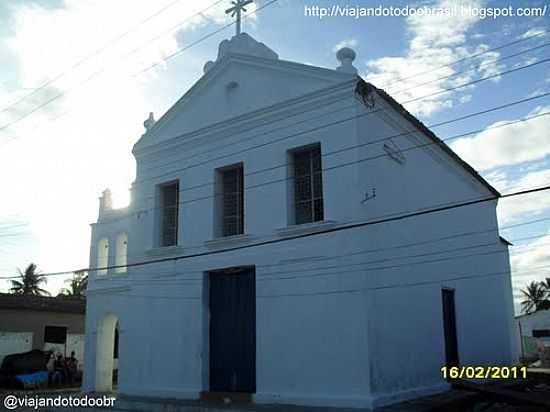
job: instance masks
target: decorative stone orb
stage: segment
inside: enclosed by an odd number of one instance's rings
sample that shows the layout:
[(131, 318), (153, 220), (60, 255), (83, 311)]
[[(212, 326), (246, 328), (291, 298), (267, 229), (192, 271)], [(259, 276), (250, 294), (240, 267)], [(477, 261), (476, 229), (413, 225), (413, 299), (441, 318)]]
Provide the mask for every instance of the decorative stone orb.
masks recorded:
[(357, 69), (353, 65), (353, 61), (356, 57), (356, 54), (354, 50), (348, 47), (343, 47), (337, 51), (336, 56), (339, 62), (340, 62), (340, 66), (336, 68), (336, 70), (345, 73), (353, 74), (357, 74)]
[(340, 49), (339, 49), (336, 54), (337, 60), (341, 62), (341, 63), (348, 62), (352, 62), (355, 60), (356, 56), (356, 52), (352, 49), (348, 47), (344, 47)]

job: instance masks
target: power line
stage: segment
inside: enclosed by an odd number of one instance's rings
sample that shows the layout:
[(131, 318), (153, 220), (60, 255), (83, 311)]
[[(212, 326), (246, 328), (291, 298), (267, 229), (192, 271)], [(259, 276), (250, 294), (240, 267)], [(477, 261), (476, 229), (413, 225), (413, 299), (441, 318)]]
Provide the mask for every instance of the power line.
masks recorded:
[[(114, 44), (118, 42), (144, 24), (161, 14), (169, 8), (182, 1), (183, 0), (174, 0), (151, 15), (142, 20), (138, 23), (109, 41), (99, 48), (90, 54), (72, 64), (72, 65), (55, 76), (38, 87), (33, 89), (34, 91), (22, 97), (13, 103), (0, 110), (0, 113), (4, 112), (14, 106), (30, 97), (39, 91), (47, 87), (66, 75), (68, 73), (79, 67), (84, 63), (96, 56)], [(220, 3), (224, 0), (218, 0), (206, 8), (201, 10), (183, 21), (186, 22)]]
[[(550, 92), (549, 92), (504, 104), (485, 110), (472, 113), (445, 121), (425, 126), (428, 128), (438, 127), (495, 111), (521, 104), (541, 98), (549, 96)], [(419, 133), (417, 130), (400, 133), (354, 145), (321, 154), (322, 157), (327, 157), (332, 155), (382, 142), (387, 141), (393, 138), (406, 136), (412, 134)], [(443, 139), (441, 141), (448, 141), (489, 130), (500, 128), (541, 117), (550, 113), (547, 112), (508, 122), (460, 134)], [(287, 167), (291, 164), (288, 163), (255, 170), (244, 175), (245, 177), (268, 171), (274, 170), (278, 168)], [(214, 184), (213, 181), (181, 189), (180, 193), (187, 191)], [(181, 171), (187, 170), (187, 168), (176, 170)], [(286, 136), (280, 139), (285, 139), (289, 137)], [(436, 143), (430, 143), (431, 146)]]
[[(484, 274), (470, 275), (466, 274), (426, 281), (400, 283), (374, 287), (353, 288), (349, 289), (331, 290), (316, 292), (292, 293), (256, 295), (257, 298), (273, 298), (292, 297), (315, 296), (323, 296), (337, 294), (348, 294), (378, 290), (429, 285), (434, 284), (446, 285), (450, 282), (461, 280), (469, 280), (483, 279), (487, 277), (502, 276), (508, 275), (510, 271), (499, 271), (497, 272), (489, 272)], [(121, 297), (136, 298), (179, 300), (202, 300), (202, 296), (180, 296), (144, 295), (116, 292), (116, 295)]]
[[(406, 80), (436, 71), (437, 71), (443, 68), (450, 67), (465, 61), (479, 57), (486, 54), (514, 45), (539, 37), (543, 37), (547, 33), (543, 32), (541, 33), (536, 33), (532, 35), (525, 37), (519, 39), (511, 42), (500, 45), (496, 47), (490, 48), (475, 54), (461, 58), (450, 63), (445, 64), (421, 73), (412, 74), (408, 76), (397, 79), (399, 82)], [(384, 74), (379, 74), (381, 75), (373, 76), (372, 78), (384, 77)]]
[[(299, 136), (326, 128), (332, 126), (340, 124), (356, 119), (368, 116), (385, 109), (378, 109), (368, 112), (355, 115), (339, 120), (328, 123), (276, 139), (244, 149), (216, 157), (200, 162), (157, 175), (151, 178), (136, 180), (136, 184), (149, 180), (156, 179), (168, 175), (172, 175), (176, 172), (187, 170), (193, 167), (199, 166), (252, 150), (274, 144), (287, 139)], [(452, 88), (447, 89), (409, 100), (402, 104), (405, 104), (443, 93), (451, 91), (494, 78), (494, 77), (508, 74), (540, 64), (550, 61), (550, 58), (548, 58), (534, 63), (494, 74), (486, 77), (462, 84)], [(183, 136), (179, 135), (169, 139), (174, 139)]]
[[(422, 257), (434, 256), (478, 248), (501, 247), (499, 242), (492, 241), (492, 242), (476, 244), (463, 247), (416, 254), (412, 255), (396, 256), (365, 261), (361, 261), (350, 263), (336, 263), (331, 266), (318, 267), (303, 269), (290, 269), (262, 274), (256, 276), (257, 281), (271, 281), (313, 278), (331, 276), (345, 275), (348, 273), (362, 273), (382, 270), (395, 269), (420, 265), (445, 262), (457, 259), (508, 253), (507, 249), (501, 249), (493, 251), (447, 256), (439, 258), (382, 266), (370, 267), (374, 264), (388, 262), (392, 262), (396, 260), (415, 259)], [(179, 276), (186, 276), (190, 274), (197, 273), (202, 274), (209, 270), (198, 270), (196, 271), (188, 271), (166, 275), (162, 278), (158, 277), (154, 279), (125, 279), (134, 284), (154, 283), (167, 285), (186, 284), (203, 281), (203, 277), (185, 278), (179, 278)], [(315, 259), (311, 261), (298, 263), (296, 264), (314, 264), (319, 262), (323, 259)], [(549, 235), (545, 234), (527, 237), (528, 239), (541, 238)], [(278, 265), (255, 265), (256, 268), (274, 266)], [(315, 273), (308, 275), (295, 275), (298, 273), (306, 273), (313, 272)], [(337, 269), (337, 272), (323, 272), (331, 269)], [(351, 267), (358, 267), (357, 270), (346, 270)], [(327, 258), (337, 260), (340, 256)], [(344, 274), (341, 269), (346, 269)], [(550, 244), (548, 241), (543, 244)]]
[[(543, 35), (543, 33), (538, 33), (512, 42), (506, 43), (496, 47), (488, 49), (474, 55), (465, 57), (441, 66), (432, 69), (425, 72), (425, 74), (466, 61), (466, 60), (475, 58), (490, 52), (514, 45)], [(0, 131), (23, 119), (23, 118), (50, 103), (65, 94), (69, 93), (73, 88), (61, 93), (42, 105), (36, 108), (30, 113), (19, 119), (4, 126), (0, 127)], [(245, 14), (245, 16), (252, 14), (276, 2), (278, 0), (273, 0), (260, 7), (255, 10)], [(87, 82), (97, 75), (103, 72), (106, 68), (103, 68), (93, 74), (82, 82), (77, 87)], [(194, 46), (199, 42), (207, 39), (221, 30), (218, 30), (213, 33), (209, 34), (193, 43)], [(184, 48), (162, 60), (165, 61), (171, 58), (192, 46), (190, 45)], [(396, 83), (415, 76), (417, 75), (396, 79), (395, 83)], [(218, 3), (215, 3), (193, 16), (194, 17), (198, 14), (200, 14)], [(222, 30), (234, 24), (232, 21), (231, 23), (223, 27)], [(128, 55), (134, 53), (137, 49), (133, 49)], [(145, 70), (146, 71), (153, 67), (147, 67)], [(55, 118), (56, 121), (62, 115)]]
[[(502, 127), (508, 125), (509, 123), (505, 124), (502, 124), (497, 127)], [(517, 121), (513, 122), (511, 123), (517, 123)], [(186, 247), (186, 249), (189, 249), (189, 247)], [(416, 147), (415, 145), (414, 149)], [(521, 120), (522, 121), (525, 119)], [(446, 123), (448, 122), (443, 122)], [(412, 149), (414, 148), (409, 148)], [(363, 160), (362, 158), (361, 160)]]
[[(233, 21), (210, 33), (202, 37), (196, 41), (191, 43), (190, 45), (176, 51), (166, 56), (160, 61), (156, 62), (142, 70), (133, 75), (134, 77), (148, 71), (164, 62), (165, 62), (180, 54), (191, 47), (221, 32), (236, 23)], [(257, 8), (253, 11), (243, 14), (244, 17), (254, 14), (263, 9), (278, 1), (279, 0), (272, 0)]]
[(112, 265), (108, 266), (47, 273), (41, 274), (44, 276), (52, 276), (66, 274), (71, 274), (77, 271), (85, 271), (89, 272), (94, 271), (122, 268), (137, 267), (151, 264), (190, 259), (198, 257), (209, 256), (273, 244), (328, 234), (348, 230), (390, 222), (394, 222), (421, 216), (433, 213), (438, 213), (463, 207), (480, 204), (497, 200), (500, 198), (511, 198), (550, 190), (550, 185), (507, 193), (500, 196), (493, 195), (488, 197), (462, 202), (452, 204), (445, 206), (421, 209), (411, 213), (402, 214), (381, 219), (373, 219), (358, 223), (346, 224), (340, 226), (328, 228), (315, 232), (288, 236), (284, 238), (278, 238), (237, 246), (210, 251), (184, 255), (180, 255), (156, 259), (140, 262), (129, 263), (125, 265)]
[[(457, 63), (459, 63), (469, 59), (474, 58), (489, 52), (513, 45), (542, 35), (543, 34), (540, 33), (512, 42), (504, 44), (493, 49), (489, 49), (478, 54), (460, 59), (427, 71), (424, 73), (420, 73), (416, 75), (426, 74), (444, 67), (449, 67)], [(511, 57), (515, 57), (521, 54), (526, 53), (538, 48), (544, 47), (548, 44), (543, 44), (542, 46), (538, 46), (531, 49), (525, 50), (510, 56), (506, 56), (496, 61), (501, 61)], [(52, 119), (47, 119), (44, 123), (52, 121), (56, 121), (70, 112), (70, 110), (62, 113)], [(134, 53), (144, 46), (141, 45), (124, 55), (128, 56)], [(182, 21), (168, 30), (169, 31), (184, 24), (187, 20)], [(398, 79), (392, 84), (397, 83), (412, 77), (414, 76), (409, 76)], [(463, 73), (469, 70), (463, 70), (446, 77), (453, 77)], [(147, 44), (161, 36), (156, 37), (148, 40), (145, 44)], [(293, 114), (288, 117), (293, 117), (301, 113)], [(335, 110), (340, 111), (347, 108), (343, 108)], [(272, 122), (264, 123), (263, 126)], [(225, 137), (229, 137), (232, 135), (224, 136)], [(211, 7), (218, 3), (214, 3)]]
[[(541, 45), (536, 46), (513, 54), (502, 57), (494, 61), (484, 62), (486, 63), (480, 64), (477, 68), (478, 70), (483, 67), (487, 66), (487, 65), (496, 63), (500, 63), (504, 61), (532, 51), (547, 47), (550, 45), (550, 41)], [(458, 72), (445, 76), (421, 83), (399, 91), (392, 94), (401, 94), (412, 89), (430, 84), (439, 81), (445, 80), (454, 77), (463, 72)]]
[[(276, 294), (266, 295), (257, 295), (257, 297), (262, 298), (294, 297), (305, 296), (321, 296), (334, 294), (353, 293), (372, 290), (380, 290), (396, 288), (423, 286), (433, 284), (448, 285), (448, 282), (471, 279), (470, 280), (482, 279), (487, 277), (502, 276), (510, 275), (510, 271), (497, 271), (473, 275), (463, 274), (451, 275), (454, 277), (447, 277), (434, 280), (402, 283), (371, 287), (334, 290), (330, 290), (321, 292), (303, 293)], [(151, 295), (140, 295), (132, 293), (126, 293), (116, 292), (117, 296), (136, 298), (165, 299), (184, 300), (201, 300), (202, 296), (173, 296)], [(542, 265), (532, 269), (542, 269), (549, 268), (550, 265)], [(526, 271), (516, 272), (524, 274)]]
[[(342, 275), (342, 269), (353, 267), (360, 267), (357, 271), (346, 271), (346, 273), (365, 272), (380, 270), (395, 269), (429, 263), (437, 263), (462, 258), (490, 255), (498, 253), (508, 253), (508, 249), (502, 249), (500, 241), (494, 241), (450, 249), (399, 256), (394, 256), (350, 263), (342, 263), (337, 261), (343, 257), (356, 256), (361, 254), (370, 253), (370, 251), (362, 251), (322, 258), (318, 258), (307, 261), (290, 263), (295, 265), (316, 264), (327, 260), (337, 262), (333, 266), (328, 266), (300, 269), (287, 269), (256, 275), (257, 281), (283, 280)], [(181, 276), (186, 276), (192, 274), (202, 274), (209, 269), (203, 270), (186, 270), (185, 272), (162, 275), (152, 279), (124, 279), (134, 283), (185, 284), (202, 281), (203, 277), (178, 278)], [(499, 246), (500, 250), (461, 255), (455, 255), (434, 259), (395, 264), (388, 266), (369, 267), (372, 265), (387, 262), (393, 262), (397, 260), (414, 259), (451, 253), (479, 248), (488, 248)], [(279, 267), (289, 265), (284, 263), (277, 264), (255, 265), (256, 268)], [(526, 237), (520, 240), (547, 238), (549, 233)], [(296, 276), (296, 273), (305, 273), (308, 272), (316, 272), (311, 275), (302, 275)], [(320, 272), (336, 268), (337, 272)], [(277, 276), (288, 274), (292, 276)], [(546, 241), (543, 245), (550, 243)]]
[(480, 82), (488, 80), (512, 73), (541, 64), (546, 63), (550, 61), (550, 57), (533, 63), (503, 71), (490, 75), (471, 81), (465, 83), (452, 88), (445, 89), (435, 92), (419, 97), (409, 100), (403, 103), (404, 104), (410, 103), (427, 97), (431, 97), (435, 96), (454, 90), (462, 88), (476, 84)]
[[(496, 226), (488, 229), (465, 232), (455, 234), (422, 241), (418, 241), (391, 246), (371, 249), (366, 249), (338, 255), (332, 255), (328, 257), (315, 257), (314, 262), (337, 259), (343, 257), (354, 256), (363, 254), (387, 252), (391, 250), (400, 249), (426, 245), (432, 243), (445, 241), (463, 237), (485, 234), (502, 230), (508, 230), (512, 228), (539, 223), (545, 221), (549, 221), (550, 217), (526, 221), (511, 225), (500, 227)], [(109, 254), (110, 257), (118, 258), (123, 256), (129, 259), (140, 259), (150, 257), (144, 254), (137, 255), (115, 254)], [(303, 264), (300, 262), (290, 262), (284, 263), (255, 265), (263, 268)], [(522, 241), (545, 236), (546, 235), (539, 235), (516, 239), (512, 239), (512, 242)], [(184, 246), (186, 250), (197, 249), (204, 249), (204, 245), (199, 246), (188, 245)], [(380, 218), (387, 216), (378, 216)], [(197, 273), (202, 271), (192, 272)]]
[[(349, 162), (322, 169), (324, 171), (328, 171), (352, 165), (379, 158), (385, 158), (387, 154), (382, 154), (359, 159)], [(544, 112), (546, 113), (541, 113), (528, 118), (522, 119), (501, 124), (481, 130), (489, 130), (508, 126), (550, 114), (550, 112)], [(282, 179), (273, 180), (246, 187), (245, 190), (248, 190), (288, 180), (290, 178), (280, 178)], [(215, 197), (220, 195), (211, 195), (192, 199), (186, 201), (178, 202), (178, 205), (181, 205)], [(435, 143), (425, 143), (427, 144), (417, 145), (401, 150), (404, 152), (422, 147), (433, 145)], [(454, 139), (479, 132), (478, 130), (473, 132), (463, 133), (443, 140)], [(143, 213), (149, 210), (161, 209), (159, 206), (154, 208), (144, 209), (139, 210), (127, 216)], [(190, 245), (185, 247), (188, 249), (202, 249), (204, 245), (198, 245), (196, 246)], [(107, 220), (106, 222), (98, 222), (98, 224), (110, 224)], [(447, 121), (441, 123), (449, 123)], [(539, 221), (545, 220), (544, 218)]]
[[(239, 141), (233, 143), (233, 144), (256, 139), (258, 137), (264, 136), (290, 127), (310, 121), (307, 119), (300, 121), (261, 133), (258, 135), (247, 138), (239, 139)], [(225, 148), (225, 144), (213, 149), (211, 149), (197, 153), (192, 156), (189, 156), (182, 159), (180, 158), (170, 162), (164, 162), (163, 165), (165, 167), (174, 163), (180, 163), (185, 160), (208, 153), (215, 150), (219, 150)], [(346, 106), (332, 111), (331, 114), (349, 109), (355, 107), (354, 103), (353, 105)], [(224, 138), (230, 137), (236, 135), (241, 135), (244, 131), (240, 129), (238, 132), (226, 134), (225, 133)], [(371, 112), (349, 118), (350, 120), (378, 112), (380, 110), (376, 110)], [(302, 111), (295, 113), (291, 113), (286, 117), (294, 117), (303, 113)], [(260, 127), (264, 127), (269, 124), (280, 121), (276, 119), (267, 123), (263, 123)], [(327, 116), (324, 113), (320, 115), (315, 116), (310, 120)], [(247, 132), (258, 127), (258, 126), (246, 129), (244, 132)], [(179, 135), (169, 138), (174, 139), (184, 135)], [(465, 85), (458, 85), (458, 89), (464, 87)], [(463, 73), (459, 72), (452, 75), (453, 76)], [(412, 101), (411, 99), (403, 104), (406, 104)], [(550, 43), (545, 43), (544, 46), (548, 46)], [(434, 81), (440, 80), (445, 78), (435, 79)], [(421, 96), (422, 100), (427, 96)], [(526, 52), (526, 51), (515, 54), (520, 54)], [(403, 91), (398, 91), (397, 94), (401, 93)], [(153, 168), (145, 169), (145, 171), (152, 169)], [(454, 89), (449, 89), (446, 91), (451, 91)], [(420, 86), (415, 86), (412, 88), (420, 87)], [(505, 105), (501, 108), (507, 107)], [(410, 90), (410, 88), (404, 90)], [(334, 105), (334, 102), (330, 103)]]
[[(0, 132), (6, 129), (16, 123), (24, 119), (49, 104), (72, 91), (76, 88), (78, 88), (106, 70), (106, 67), (104, 67), (96, 71), (75, 86), (59, 93), (50, 99), (46, 101), (20, 117), (0, 127)], [(184, 47), (177, 52), (177, 55), (191, 47), (196, 45), (221, 31), (221, 30), (217, 30), (202, 37), (188, 46)], [(279, 0), (271, 0), (270, 2), (252, 12), (246, 13), (249, 14), (255, 13), (258, 11), (272, 4)], [(134, 75), (134, 77), (152, 68), (153, 67), (149, 67)], [(164, 57), (161, 61), (165, 61), (176, 55), (173, 54), (168, 57)], [(232, 22), (222, 28), (224, 29), (236, 23)], [(192, 17), (195, 17), (200, 13), (198, 13)]]
[[(467, 136), (477, 134), (484, 131), (502, 128), (550, 115), (549, 111), (508, 122), (455, 135), (439, 140), (446, 142)], [(453, 119), (426, 126), (427, 128), (445, 125), (468, 118), (487, 113), (530, 101), (550, 95), (550, 92), (498, 106), (478, 112), (473, 113)], [(393, 138), (420, 133), (417, 129), (399, 133), (381, 138), (335, 150), (331, 152), (322, 153), (322, 157), (325, 157), (351, 150), (390, 140)], [(384, 153), (358, 159), (348, 162), (322, 168), (322, 172), (330, 171), (344, 167), (362, 163), (369, 161), (387, 157), (388, 156)], [(246, 186), (243, 191), (246, 191), (273, 184), (291, 180), (293, 177), (283, 177), (285, 178), (274, 179), (266, 181), (253, 185)], [(256, 170), (243, 174), (247, 177), (261, 173), (275, 170), (281, 168), (287, 167), (291, 164), (285, 163)], [(178, 205), (188, 204), (221, 196), (221, 194), (213, 194), (186, 200), (179, 201)], [(429, 142), (424, 144), (414, 145), (410, 147), (401, 149), (401, 153), (426, 147), (437, 146), (439, 142)], [(195, 190), (202, 187), (215, 185), (213, 181), (203, 183), (180, 189), (179, 193)], [(184, 171), (196, 166), (208, 163), (212, 160), (205, 160), (205, 161), (181, 168), (175, 170), (171, 172), (163, 174), (160, 176), (172, 175), (176, 172)], [(274, 140), (268, 141), (265, 145), (309, 132), (312, 128), (308, 130)], [(127, 216), (136, 215), (147, 211), (161, 209), (161, 207), (153, 207), (134, 211)], [(159, 178), (156, 176), (156, 178), (142, 179), (135, 183), (142, 183), (147, 180)], [(328, 125), (321, 125), (312, 129), (318, 130)], [(145, 196), (141, 200), (151, 199), (152, 196)], [(340, 120), (332, 123), (342, 122)], [(223, 155), (224, 158), (230, 155)], [(233, 152), (231, 156), (236, 155)], [(104, 222), (98, 222), (100, 225)]]
[[(360, 255), (364, 254), (386, 252), (387, 251), (425, 245), (438, 242), (464, 237), (485, 234), (502, 230), (508, 230), (510, 229), (542, 222), (550, 220), (550, 217), (531, 220), (500, 227), (496, 226), (488, 229), (465, 232), (435, 238), (427, 240), (384, 247), (371, 249), (366, 249), (338, 255), (332, 255), (328, 257), (315, 257), (314, 260), (316, 262), (335, 259), (343, 257)], [(145, 254), (128, 255), (124, 253), (119, 253), (115, 254), (109, 254), (109, 257), (113, 257), (116, 260), (121, 257), (128, 259), (141, 259), (151, 257)], [(256, 267), (260, 267), (265, 268), (277, 266), (300, 265), (301, 261), (284, 263), (256, 265)], [(204, 245), (186, 245), (185, 250), (200, 249), (204, 249)], [(543, 236), (545, 235), (540, 235), (510, 240), (513, 242), (522, 241)], [(386, 216), (382, 215), (377, 217), (381, 218)]]

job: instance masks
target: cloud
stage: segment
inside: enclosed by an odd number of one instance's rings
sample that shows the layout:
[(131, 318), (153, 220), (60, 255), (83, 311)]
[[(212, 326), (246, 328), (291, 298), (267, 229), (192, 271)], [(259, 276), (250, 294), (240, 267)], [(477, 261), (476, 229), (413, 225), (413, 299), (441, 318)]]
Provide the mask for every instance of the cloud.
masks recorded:
[(541, 281), (550, 276), (550, 232), (546, 235), (533, 241), (517, 246), (511, 248), (512, 287), (515, 300), (516, 312), (520, 313), (520, 303), (523, 298), (521, 292), (531, 281)]
[(493, 186), (500, 192), (502, 193), (508, 190), (508, 188), (510, 185), (509, 176), (504, 169), (495, 169), (488, 173), (486, 173), (482, 176)]
[[(488, 52), (469, 62), (466, 66), (462, 65), (460, 75), (454, 67), (438, 68), (454, 61), (487, 51), (489, 47), (483, 43), (474, 48), (467, 45), (467, 35), (479, 20), (476, 16), (458, 15), (450, 17), (441, 15), (421, 16), (411, 16), (407, 18), (407, 25), (410, 38), (407, 51), (403, 57), (382, 57), (367, 62), (368, 72), (366, 78), (378, 86), (388, 89), (399, 101), (404, 102), (420, 97), (440, 92), (447, 88), (455, 87), (480, 76), (487, 76), (497, 73), (500, 69), (497, 60), (500, 54), (496, 52)], [(467, 92), (474, 87), (467, 87), (455, 92), (445, 93), (406, 104), (408, 109), (418, 115), (427, 116), (452, 107), (457, 103), (468, 101)], [(433, 7), (452, 8), (456, 2), (449, 0), (438, 0)], [(484, 4), (481, 0), (466, 0), (463, 5), (478, 8)], [(454, 76), (443, 80), (438, 79), (449, 76)], [(425, 73), (427, 74), (415, 76), (410, 75)], [(499, 81), (497, 76), (493, 81)]]
[(547, 32), (546, 28), (540, 27), (532, 27), (519, 37), (523, 39), (528, 38), (534, 36), (542, 36), (540, 37), (546, 36)]
[[(498, 213), (500, 223), (506, 223), (512, 221), (518, 220), (520, 217), (524, 219), (539, 216), (547, 212), (550, 208), (550, 196), (547, 191), (543, 191), (530, 194), (508, 198), (499, 200)], [(507, 191), (513, 192), (550, 185), (550, 169), (546, 169), (527, 173), (512, 184), (509, 184)]]
[[(496, 126), (510, 122), (512, 120), (504, 120), (492, 124), (484, 131), (472, 137), (459, 139), (451, 144), (452, 149), (475, 168), (479, 170), (488, 170), (496, 167), (513, 165), (528, 161), (539, 160), (550, 154), (550, 140), (547, 135), (550, 125), (550, 116), (544, 116), (504, 127), (494, 128)], [(550, 111), (550, 106), (540, 106), (531, 111), (526, 117), (536, 116)]]
[(350, 39), (345, 39), (336, 44), (332, 49), (333, 52), (337, 52), (339, 50), (344, 47), (355, 48), (358, 44), (358, 43), (357, 39), (353, 38), (348, 38)]
[[(103, 1), (66, 0), (63, 8), (45, 8), (32, 3), (22, 3), (13, 7), (11, 21), (14, 28), (0, 40), (9, 47), (13, 55), (19, 84), (9, 86), (31, 87), (43, 84), (61, 73), (66, 73), (48, 87), (4, 113), (0, 125), (56, 95), (60, 91), (66, 91), (64, 96), (0, 134), (0, 185), (3, 191), (0, 206), (0, 216), (15, 216), (26, 223), (24, 248), (20, 247), (22, 237), (11, 239), (11, 246), (0, 250), (2, 275), (9, 275), (30, 262), (36, 262), (43, 271), (55, 271), (87, 266), (89, 251), (89, 224), (97, 219), (98, 195), (106, 187), (113, 189), (115, 199), (124, 195), (135, 176), (135, 163), (131, 153), (132, 146), (143, 132), (142, 123), (149, 111), (173, 104), (173, 88), (165, 92), (150, 85), (155, 73), (169, 71), (162, 64), (151, 71), (151, 77), (138, 79), (132, 75), (178, 49), (174, 31), (167, 32), (166, 28), (173, 27), (206, 6), (201, 0), (181, 1), (145, 24), (140, 21), (173, 1), (138, 2), (131, 0)], [(176, 71), (171, 80), (183, 87), (193, 82), (201, 72), (202, 65), (187, 65)], [(8, 87), (1, 87), (0, 102), (5, 106), (30, 92), (26, 91), (9, 92)], [(179, 32), (197, 30), (208, 24), (209, 20), (198, 17), (182, 25)], [(223, 7), (216, 7), (207, 13), (208, 19), (226, 19)], [(55, 277), (48, 283), (48, 289), (55, 293), (63, 284), (63, 277)], [(110, 45), (81, 64), (76, 64), (106, 44)], [(196, 52), (190, 49), (185, 55), (192, 60)], [(134, 28), (128, 35), (112, 42), (130, 28)], [(175, 58), (168, 69), (179, 63)], [(146, 43), (146, 47), (129, 53)], [(160, 33), (166, 34), (151, 42)]]
[[(24, 121), (29, 117), (40, 110), (37, 117), (46, 118), (53, 114), (58, 113), (63, 105), (63, 91), (53, 86), (47, 86), (41, 89), (22, 90), (11, 93), (13, 100), (10, 100), (7, 95), (4, 99), (5, 104), (0, 100), (1, 105), (0, 109), (4, 109), (0, 113), (0, 142), (6, 137), (9, 139), (12, 134), (19, 133), (23, 130), (19, 127), (19, 122)], [(35, 121), (36, 117), (31, 124)]]

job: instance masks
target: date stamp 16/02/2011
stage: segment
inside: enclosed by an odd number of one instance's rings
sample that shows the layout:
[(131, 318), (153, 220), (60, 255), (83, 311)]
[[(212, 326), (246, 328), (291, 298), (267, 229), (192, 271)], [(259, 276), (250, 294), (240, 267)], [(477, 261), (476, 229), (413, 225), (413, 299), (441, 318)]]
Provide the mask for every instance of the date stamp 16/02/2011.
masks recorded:
[(527, 379), (527, 367), (523, 366), (443, 366), (440, 370), (444, 379)]

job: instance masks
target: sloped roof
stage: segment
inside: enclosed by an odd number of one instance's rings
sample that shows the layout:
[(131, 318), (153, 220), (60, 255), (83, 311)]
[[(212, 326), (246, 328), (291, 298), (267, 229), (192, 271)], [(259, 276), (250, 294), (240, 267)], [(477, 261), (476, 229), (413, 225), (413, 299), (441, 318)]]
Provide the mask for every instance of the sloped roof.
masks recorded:
[(513, 244), (505, 238), (501, 236), (499, 236), (500, 241), (508, 246), (513, 246)]
[(21, 295), (0, 293), (0, 309), (39, 311), (46, 312), (66, 313), (81, 314), (85, 314), (86, 301), (84, 298), (62, 297), (55, 297), (28, 295)]
[(388, 104), (429, 138), (446, 153), (461, 166), (484, 186), (493, 194), (498, 198), (502, 195), (470, 165), (461, 158), (442, 140), (438, 137), (422, 122), (413, 115), (402, 105), (382, 89), (378, 88), (372, 84), (364, 81), (363, 79), (359, 78), (359, 87), (373, 88), (379, 96), (385, 100)]

